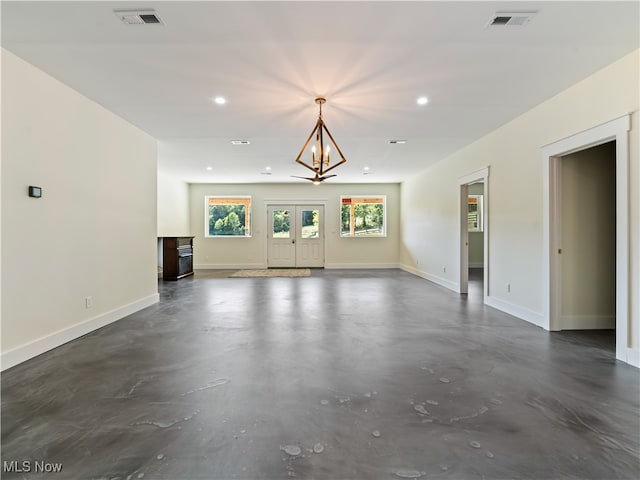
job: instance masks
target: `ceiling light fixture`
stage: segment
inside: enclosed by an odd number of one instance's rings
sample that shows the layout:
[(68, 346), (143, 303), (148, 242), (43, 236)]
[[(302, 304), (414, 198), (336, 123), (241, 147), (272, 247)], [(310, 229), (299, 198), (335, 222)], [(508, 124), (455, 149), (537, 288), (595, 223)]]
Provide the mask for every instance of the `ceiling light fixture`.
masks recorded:
[(212, 168), (214, 167), (208, 166), (207, 165), (206, 170), (210, 171), (214, 169)]
[(417, 99), (417, 104), (420, 105), (425, 105), (428, 103), (428, 99), (426, 96), (422, 96)]
[(250, 143), (250, 141), (248, 140), (233, 140), (230, 142), (234, 145), (249, 145)]
[(407, 143), (406, 140), (400, 139), (393, 139), (388, 141), (389, 144), (405, 144)]
[(214, 99), (214, 102), (219, 105), (222, 105), (226, 103), (226, 99), (224, 97), (220, 96), (216, 96)]
[[(319, 115), (315, 126), (305, 143), (295, 161), (314, 172), (314, 177), (307, 177), (293, 176), (297, 178), (301, 178), (312, 181), (316, 185), (329, 178), (336, 176), (335, 174), (329, 176), (325, 174), (347, 161), (325, 124), (322, 115), (322, 105), (326, 103), (326, 99), (322, 97), (317, 97), (314, 102), (319, 105)], [(311, 149), (311, 164), (306, 163), (302, 158), (306, 151), (315, 134), (315, 142)], [(332, 144), (339, 157), (339, 161), (332, 164), (330, 155)], [(326, 133), (330, 143), (324, 141), (324, 133)]]

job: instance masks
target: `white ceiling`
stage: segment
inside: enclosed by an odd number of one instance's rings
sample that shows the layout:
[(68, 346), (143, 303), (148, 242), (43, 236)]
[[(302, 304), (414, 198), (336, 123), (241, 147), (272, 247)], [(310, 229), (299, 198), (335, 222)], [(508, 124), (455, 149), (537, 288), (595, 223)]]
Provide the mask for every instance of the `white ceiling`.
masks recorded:
[[(349, 162), (337, 168), (331, 182), (399, 182), (463, 147), (594, 72), (639, 47), (639, 1), (514, 2), (424, 2), (212, 2), (101, 2), (97, 1), (53, 2), (2, 1), (2, 46), (45, 71), (155, 137), (159, 142), (159, 170), (190, 182), (302, 182), (290, 176), (311, 173), (293, 162), (317, 119), (316, 95), (328, 98), (322, 116)], [(114, 13), (114, 9), (154, 9), (165, 25), (124, 25)], [(491, 17), (498, 11), (538, 11), (525, 27), (486, 27)], [(210, 99), (222, 94), (229, 102), (221, 107)], [(421, 107), (415, 103), (418, 96), (427, 95), (430, 103)], [(250, 139), (250, 146), (232, 146), (234, 139)], [(388, 145), (389, 139), (406, 139), (405, 145)], [(273, 175), (261, 175), (269, 165)], [(370, 167), (370, 175), (363, 175), (364, 166)]]

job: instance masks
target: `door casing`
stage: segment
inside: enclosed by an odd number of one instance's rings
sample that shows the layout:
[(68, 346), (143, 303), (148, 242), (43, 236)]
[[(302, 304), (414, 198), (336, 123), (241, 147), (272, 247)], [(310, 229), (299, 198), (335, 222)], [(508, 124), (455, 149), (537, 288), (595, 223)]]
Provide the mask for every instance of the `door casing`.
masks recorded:
[(469, 267), (468, 260), (468, 185), (480, 182), (484, 183), (483, 206), (483, 231), (484, 243), (483, 262), (484, 266), (483, 293), (483, 302), (486, 303), (490, 291), (489, 286), (489, 243), (490, 239), (489, 232), (490, 219), (489, 210), (489, 166), (481, 169), (459, 178), (458, 180), (459, 192), (459, 264), (460, 268), (459, 275), (458, 292), (464, 294), (468, 293), (468, 271)]
[(629, 146), (628, 133), (631, 127), (630, 115), (626, 114), (610, 121), (542, 147), (543, 173), (543, 280), (544, 307), (541, 327), (552, 331), (561, 329), (561, 296), (561, 259), (558, 250), (561, 246), (561, 227), (560, 223), (561, 193), (560, 177), (561, 157), (576, 152), (616, 140), (616, 359), (635, 364), (632, 350), (629, 346), (629, 328), (630, 316), (629, 307), (630, 285), (629, 244)]

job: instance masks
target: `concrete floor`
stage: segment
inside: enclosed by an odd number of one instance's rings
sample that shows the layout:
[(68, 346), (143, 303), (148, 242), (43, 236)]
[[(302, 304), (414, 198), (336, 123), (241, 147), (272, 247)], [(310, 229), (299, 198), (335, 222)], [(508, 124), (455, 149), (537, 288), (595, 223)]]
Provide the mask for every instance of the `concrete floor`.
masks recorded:
[[(638, 370), (614, 360), (612, 334), (552, 334), (481, 304), (481, 295), (461, 296), (399, 270), (313, 271), (309, 278), (213, 278), (205, 273), (175, 282), (159, 282), (162, 302), (5, 372), (2, 376), (2, 443), (3, 479), (41, 478), (62, 479), (381, 479), (421, 478), (446, 479), (588, 479), (639, 478), (640, 391)], [(62, 473), (52, 474), (8, 472), (12, 461), (27, 461), (33, 471), (37, 461), (62, 464)]]

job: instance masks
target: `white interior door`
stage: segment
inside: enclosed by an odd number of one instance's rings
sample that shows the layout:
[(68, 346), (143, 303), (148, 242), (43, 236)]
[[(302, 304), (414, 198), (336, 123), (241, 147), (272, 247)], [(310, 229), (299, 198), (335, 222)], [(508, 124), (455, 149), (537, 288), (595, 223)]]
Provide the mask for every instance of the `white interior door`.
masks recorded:
[(268, 232), (267, 263), (269, 267), (296, 267), (296, 255), (295, 220), (296, 218), (294, 206), (286, 206), (278, 205), (276, 206), (268, 206), (268, 210), (269, 228)]
[(324, 267), (324, 209), (322, 205), (269, 205), (267, 209), (269, 222), (267, 253), (267, 265), (271, 268), (285, 268)]
[(301, 206), (296, 206), (296, 267), (324, 267), (324, 207), (319, 205)]

